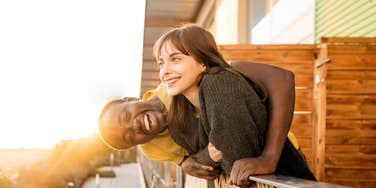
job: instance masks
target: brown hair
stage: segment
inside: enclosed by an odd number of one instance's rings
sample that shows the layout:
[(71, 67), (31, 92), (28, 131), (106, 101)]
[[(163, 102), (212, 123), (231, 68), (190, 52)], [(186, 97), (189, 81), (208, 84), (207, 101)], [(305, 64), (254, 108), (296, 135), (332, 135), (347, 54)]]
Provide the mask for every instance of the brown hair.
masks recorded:
[[(222, 70), (227, 69), (232, 67), (223, 59), (222, 55), (219, 51), (216, 43), (214, 38), (211, 33), (200, 27), (195, 25), (184, 25), (184, 26), (171, 30), (166, 33), (159, 38), (154, 45), (153, 49), (154, 55), (157, 61), (159, 60), (162, 46), (168, 42), (172, 44), (175, 48), (185, 55), (191, 56), (198, 62), (202, 64), (206, 67), (206, 71), (203, 73), (216, 73)], [(188, 118), (193, 117), (194, 109), (193, 105), (182, 94), (178, 94), (172, 98), (169, 109), (167, 120), (169, 127), (176, 128), (182, 128), (184, 124)]]

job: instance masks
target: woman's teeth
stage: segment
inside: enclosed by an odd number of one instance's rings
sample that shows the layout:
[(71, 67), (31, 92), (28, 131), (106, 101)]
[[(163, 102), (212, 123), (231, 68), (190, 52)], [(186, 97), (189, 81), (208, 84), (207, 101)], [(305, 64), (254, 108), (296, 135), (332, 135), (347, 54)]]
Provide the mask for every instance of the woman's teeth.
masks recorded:
[(165, 81), (166, 84), (170, 84), (173, 83), (179, 79), (180, 78), (174, 78), (166, 80)]

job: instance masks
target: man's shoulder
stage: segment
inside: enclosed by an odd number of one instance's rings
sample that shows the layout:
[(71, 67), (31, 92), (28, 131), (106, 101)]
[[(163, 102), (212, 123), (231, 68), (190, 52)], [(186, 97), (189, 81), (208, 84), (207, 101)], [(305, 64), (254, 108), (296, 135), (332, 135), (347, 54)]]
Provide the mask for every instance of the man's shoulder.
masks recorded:
[[(200, 84), (200, 89), (202, 93), (203, 94), (208, 95), (210, 96), (215, 95), (219, 97), (219, 95), (224, 95), (223, 97), (227, 96), (228, 97), (240, 97), (234, 95), (240, 95), (245, 92), (246, 93), (252, 92), (252, 88), (244, 77), (239, 73), (234, 71), (224, 70), (222, 71), (217, 73), (211, 74), (209, 73), (204, 75), (204, 76)], [(230, 94), (230, 96), (226, 95)]]
[(169, 107), (169, 102), (168, 98), (167, 89), (165, 85), (166, 84), (161, 83), (154, 89), (146, 91), (143, 95), (142, 99), (145, 100), (149, 100), (155, 97), (159, 98), (163, 103), (166, 106), (164, 107)]

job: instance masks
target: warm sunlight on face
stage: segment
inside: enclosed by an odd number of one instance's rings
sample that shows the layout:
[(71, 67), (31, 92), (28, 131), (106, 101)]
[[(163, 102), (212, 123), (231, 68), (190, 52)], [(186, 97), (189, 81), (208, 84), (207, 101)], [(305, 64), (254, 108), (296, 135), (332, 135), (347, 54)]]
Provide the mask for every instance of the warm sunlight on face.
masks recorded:
[(17, 1), (8, 1), (0, 2), (0, 24), (2, 28), (0, 32), (0, 128), (0, 148), (15, 148), (52, 147), (62, 139), (78, 138), (92, 134), (96, 131), (99, 110), (106, 101), (115, 97), (134, 96), (139, 97), (141, 73), (145, 1), (91, 1), (81, 0), (53, 1), (45, 0), (29, 1), (25, 0), (21, 2)]

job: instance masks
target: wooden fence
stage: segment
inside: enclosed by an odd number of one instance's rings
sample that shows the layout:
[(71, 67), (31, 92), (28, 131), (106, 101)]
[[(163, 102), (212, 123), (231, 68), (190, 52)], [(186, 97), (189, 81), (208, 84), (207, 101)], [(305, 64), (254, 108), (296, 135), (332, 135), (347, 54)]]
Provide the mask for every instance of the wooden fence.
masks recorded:
[(291, 129), (298, 139), (299, 143), (302, 147), (311, 168), (320, 181), (328, 182), (357, 187), (376, 187), (376, 38), (326, 38), (318, 45), (224, 45), (219, 47), (227, 61), (244, 60), (269, 64), (287, 69), (294, 72), (296, 80), (296, 101), (293, 121)]
[(320, 98), (325, 98), (326, 104), (322, 105), (318, 110), (323, 111), (321, 119), (322, 119), (321, 132), (320, 138), (325, 145), (321, 152), (318, 155), (321, 167), (318, 172), (322, 180), (335, 183), (349, 185), (356, 187), (376, 187), (376, 38), (324, 38), (319, 48), (322, 55), (316, 64), (326, 58), (329, 62), (317, 68), (320, 76), (320, 84), (324, 87), (319, 87), (317, 92), (321, 94)]

